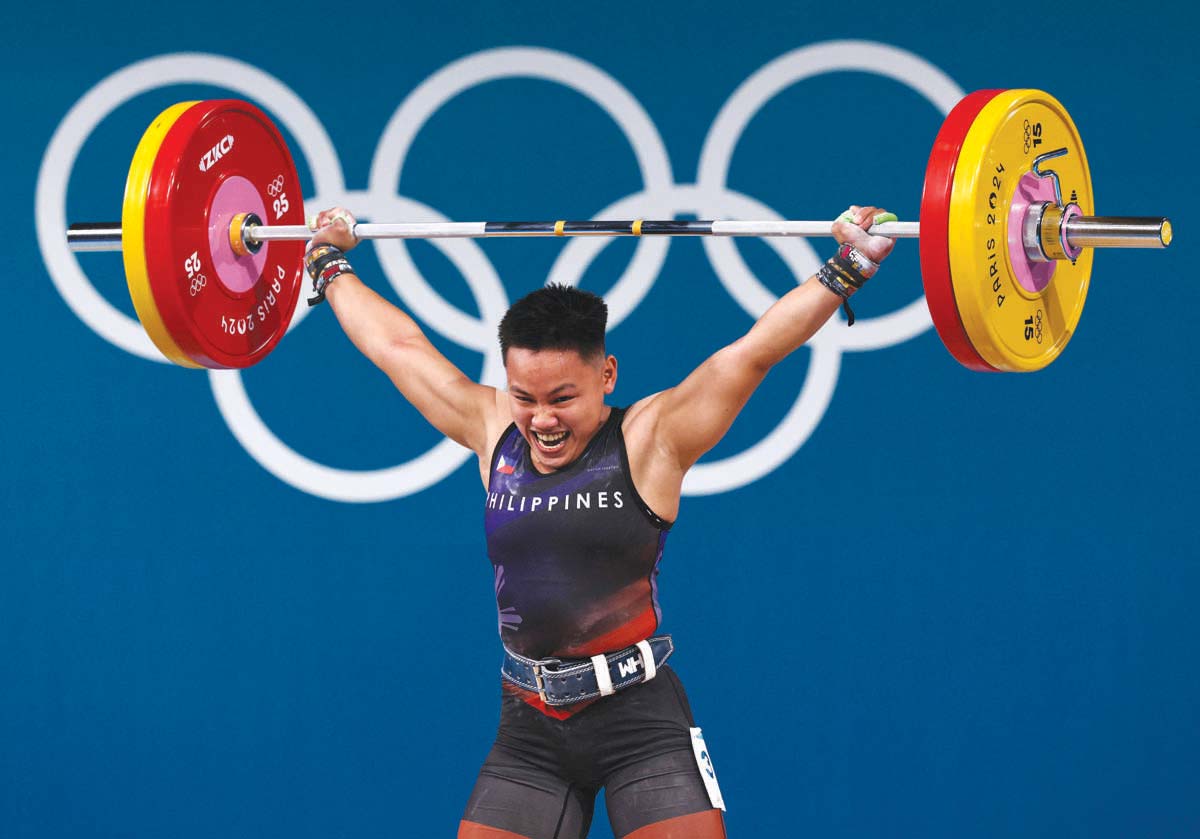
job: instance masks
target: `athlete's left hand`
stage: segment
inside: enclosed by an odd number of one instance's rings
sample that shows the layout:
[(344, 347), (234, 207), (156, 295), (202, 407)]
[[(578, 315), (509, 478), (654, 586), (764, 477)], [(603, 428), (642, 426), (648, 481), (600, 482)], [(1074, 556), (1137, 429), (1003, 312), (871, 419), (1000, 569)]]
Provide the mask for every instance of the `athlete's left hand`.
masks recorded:
[(839, 243), (851, 245), (870, 260), (878, 264), (889, 255), (895, 243), (895, 239), (866, 233), (877, 217), (883, 215), (886, 211), (876, 207), (851, 205), (848, 211), (833, 223), (832, 232)]

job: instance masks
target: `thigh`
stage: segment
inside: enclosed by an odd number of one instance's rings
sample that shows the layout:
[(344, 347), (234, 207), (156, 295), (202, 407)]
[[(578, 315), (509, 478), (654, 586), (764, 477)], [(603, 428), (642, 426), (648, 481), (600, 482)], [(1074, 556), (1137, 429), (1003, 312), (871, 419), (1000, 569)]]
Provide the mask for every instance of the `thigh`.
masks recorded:
[[(607, 779), (605, 790), (609, 820), (615, 837), (622, 837), (687, 836), (696, 839), (724, 836), (721, 812), (713, 807), (693, 753), (689, 749), (654, 756), (622, 768)], [(668, 829), (661, 833), (649, 829), (656, 824)]]
[(466, 832), (467, 828), (483, 827), (495, 829), (529, 839), (581, 839), (586, 835), (592, 819), (596, 790), (576, 786), (541, 767), (534, 766), (498, 747), (494, 747), (482, 768), (465, 810), (459, 836), (501, 836), (505, 834), (484, 831)]
[(583, 839), (591, 823), (597, 789), (575, 784), (563, 769), (555, 743), (553, 723), (518, 699), (506, 696), (502, 703), (501, 721), (496, 740), (482, 767), (466, 808), (459, 833), (460, 837), (525, 837), (529, 839)]

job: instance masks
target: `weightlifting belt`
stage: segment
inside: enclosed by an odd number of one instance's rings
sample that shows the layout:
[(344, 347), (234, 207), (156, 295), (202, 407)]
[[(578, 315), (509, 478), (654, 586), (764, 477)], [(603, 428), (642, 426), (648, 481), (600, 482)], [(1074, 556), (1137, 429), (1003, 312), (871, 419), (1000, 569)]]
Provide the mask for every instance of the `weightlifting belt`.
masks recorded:
[(565, 705), (612, 694), (621, 689), (654, 678), (658, 669), (674, 651), (670, 635), (652, 637), (622, 650), (584, 659), (570, 659), (550, 658), (538, 660), (526, 658), (505, 647), (505, 657), (500, 671), (503, 679), (526, 690), (534, 692), (549, 706)]

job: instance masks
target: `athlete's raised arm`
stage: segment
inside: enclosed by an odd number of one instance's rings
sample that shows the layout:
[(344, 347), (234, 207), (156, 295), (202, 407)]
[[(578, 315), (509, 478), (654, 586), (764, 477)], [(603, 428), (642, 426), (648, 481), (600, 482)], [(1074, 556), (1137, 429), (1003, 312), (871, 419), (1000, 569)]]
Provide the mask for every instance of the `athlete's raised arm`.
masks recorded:
[(865, 232), (882, 212), (879, 208), (854, 206), (833, 227), (833, 232), (840, 245), (837, 256), (822, 267), (821, 271), (782, 297), (761, 316), (746, 335), (709, 357), (677, 386), (648, 398), (638, 409), (646, 411), (657, 451), (666, 455), (683, 473), (722, 438), (770, 368), (809, 340), (859, 286), (872, 275), (893, 247), (895, 241)]
[(358, 243), (351, 231), (355, 219), (341, 207), (323, 211), (317, 218), (317, 229), (305, 260), (319, 295), (330, 303), (341, 326), (354, 345), (389, 378), (411, 404), (441, 433), (487, 459), (492, 442), (509, 420), (502, 416), (507, 404), (494, 388), (475, 383), (437, 350), (410, 316), (380, 296), (358, 278), (344, 255)]

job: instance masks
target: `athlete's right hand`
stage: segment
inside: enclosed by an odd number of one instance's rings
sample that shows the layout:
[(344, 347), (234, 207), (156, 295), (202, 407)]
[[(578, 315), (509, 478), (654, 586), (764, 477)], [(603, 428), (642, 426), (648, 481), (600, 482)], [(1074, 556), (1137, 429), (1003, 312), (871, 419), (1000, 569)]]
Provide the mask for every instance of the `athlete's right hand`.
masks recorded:
[(339, 206), (322, 211), (316, 218), (314, 228), (315, 232), (309, 247), (321, 244), (333, 245), (344, 252), (348, 252), (358, 244), (358, 240), (352, 232), (357, 219), (347, 210)]

